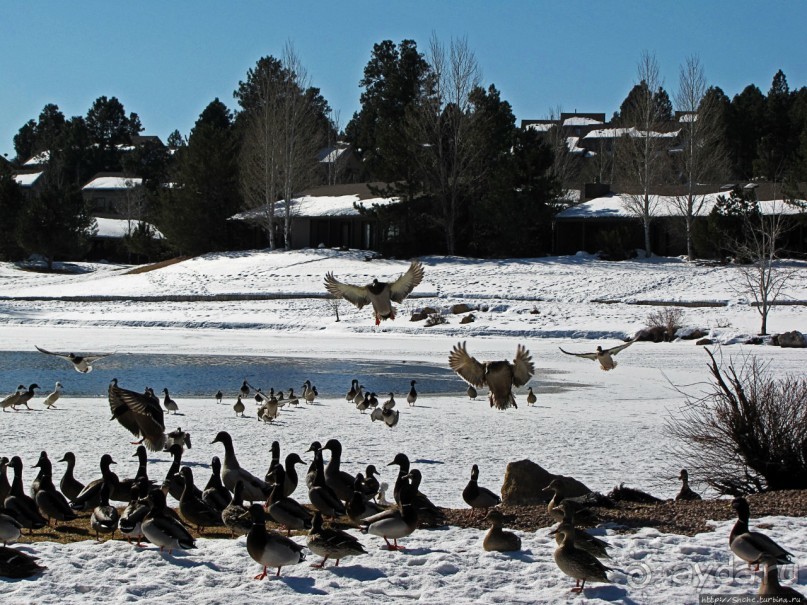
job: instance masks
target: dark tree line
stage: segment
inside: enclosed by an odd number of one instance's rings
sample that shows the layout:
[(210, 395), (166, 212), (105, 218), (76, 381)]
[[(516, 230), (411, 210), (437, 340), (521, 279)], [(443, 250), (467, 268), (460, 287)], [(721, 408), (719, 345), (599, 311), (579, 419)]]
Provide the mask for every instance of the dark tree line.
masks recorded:
[[(243, 235), (228, 217), (242, 210), (260, 208), (265, 215), (262, 225), (272, 246), (291, 245), (291, 205), (274, 206), (318, 182), (313, 151), (341, 137), (360, 156), (363, 181), (377, 183), (377, 194), (398, 197), (402, 203), (368, 210), (381, 229), (381, 251), (401, 256), (438, 253), (484, 256), (533, 256), (551, 251), (551, 218), (568, 203), (562, 192), (568, 187), (562, 147), (533, 131), (518, 128), (511, 107), (494, 84), (482, 83), (476, 58), (464, 39), (443, 43), (433, 37), (424, 53), (413, 40), (375, 43), (360, 81), (361, 105), (341, 134), (319, 89), (310, 85), (303, 66), (290, 47), (281, 58), (261, 57), (232, 95), (239, 106), (233, 111), (217, 98), (206, 106), (187, 137), (175, 130), (164, 144), (146, 142), (130, 146), (143, 128), (136, 113), (127, 113), (116, 97), (97, 99), (85, 115), (66, 118), (56, 105), (46, 105), (36, 120), (25, 123), (13, 139), (18, 163), (47, 151), (45, 174), (30, 203), (26, 203), (9, 167), (0, 169), (0, 215), (7, 232), (15, 234), (0, 244), (0, 257), (13, 260), (35, 251), (49, 259), (81, 255), (92, 233), (93, 223), (79, 190), (96, 172), (113, 171), (143, 178), (142, 220), (158, 225), (174, 253), (195, 254), (244, 246)], [(694, 107), (708, 107), (725, 161), (725, 178), (743, 179), (762, 178), (788, 184), (807, 178), (807, 87), (791, 92), (784, 74), (778, 71), (766, 96), (753, 84), (730, 99), (717, 87), (708, 88)], [(661, 83), (643, 78), (628, 93), (612, 122), (626, 126), (639, 124), (637, 108), (646, 107), (655, 125), (674, 120), (673, 103)], [(694, 161), (664, 167), (666, 182), (702, 183), (706, 173), (693, 169)], [(127, 236), (126, 245), (139, 254), (154, 252), (149, 232), (138, 227)], [(692, 137), (690, 160), (703, 145)], [(686, 201), (689, 214), (696, 200), (691, 193)], [(597, 166), (598, 174), (607, 174), (609, 168)], [(648, 180), (646, 191), (657, 184)]]

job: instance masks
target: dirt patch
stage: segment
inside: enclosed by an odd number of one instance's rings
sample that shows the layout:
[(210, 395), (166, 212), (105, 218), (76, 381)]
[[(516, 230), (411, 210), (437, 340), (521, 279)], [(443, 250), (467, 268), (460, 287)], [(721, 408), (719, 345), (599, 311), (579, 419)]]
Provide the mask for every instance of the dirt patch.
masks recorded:
[(151, 264), (139, 266), (126, 272), (125, 274), (139, 274), (163, 268), (174, 264), (182, 262), (192, 257), (189, 256), (182, 256)]

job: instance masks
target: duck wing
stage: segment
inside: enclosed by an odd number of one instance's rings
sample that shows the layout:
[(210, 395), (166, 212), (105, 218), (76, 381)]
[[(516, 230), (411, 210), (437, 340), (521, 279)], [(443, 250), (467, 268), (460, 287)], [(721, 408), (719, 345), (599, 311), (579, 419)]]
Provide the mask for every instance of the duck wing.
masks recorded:
[(341, 282), (336, 279), (330, 271), (326, 275), (324, 284), (327, 291), (336, 298), (343, 298), (360, 309), (371, 302), (370, 293), (369, 289), (365, 286), (357, 286)]
[(156, 451), (153, 446), (160, 444), (164, 439), (164, 413), (158, 401), (156, 402), (146, 395), (118, 387), (110, 384), (109, 391), (109, 402), (114, 417), (128, 430), (135, 436), (142, 436), (152, 451)]
[(604, 352), (609, 354), (613, 356), (620, 352), (628, 347), (636, 341), (635, 337), (634, 339), (628, 342), (611, 348), (604, 351)]
[(389, 284), (390, 298), (393, 302), (401, 303), (423, 279), (424, 271), (422, 264), (418, 261), (413, 261), (410, 265), (409, 269), (395, 281)]
[(485, 366), (467, 353), (466, 347), (466, 343), (462, 342), (454, 346), (449, 356), (449, 366), (454, 371), (464, 380), (471, 385), (478, 387), (482, 387), (486, 385), (485, 374)]
[(597, 352), (585, 353), (575, 353), (569, 352), (559, 347), (560, 351), (566, 354), (579, 357), (593, 360), (597, 360)]
[(516, 355), (513, 361), (513, 385), (517, 387), (522, 386), (528, 382), (534, 373), (534, 367), (530, 353), (526, 349), (523, 345), (518, 345)]

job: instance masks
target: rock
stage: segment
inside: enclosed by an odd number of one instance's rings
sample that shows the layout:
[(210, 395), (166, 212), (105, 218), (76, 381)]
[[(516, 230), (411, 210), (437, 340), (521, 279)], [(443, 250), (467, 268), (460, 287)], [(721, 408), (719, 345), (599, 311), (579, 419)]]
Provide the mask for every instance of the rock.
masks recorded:
[(452, 314), (460, 314), (467, 313), (473, 310), (473, 308), (467, 304), (463, 303), (459, 303), (452, 306), (450, 310)]
[(694, 328), (696, 329), (679, 331), (678, 336), (683, 340), (688, 340), (701, 339), (707, 336), (709, 332), (703, 330), (699, 328)]
[(703, 338), (694, 343), (698, 346), (701, 346), (710, 345), (714, 344), (712, 339), (708, 338)]
[(761, 337), (757, 336), (753, 336), (745, 340), (744, 344), (749, 345), (760, 345), (764, 344), (764, 339)]
[(439, 312), (435, 309), (431, 307), (423, 307), (425, 308), (421, 309), (419, 313), (423, 314), (425, 316), (436, 314)]
[(426, 313), (420, 312), (414, 312), (409, 320), (413, 322), (425, 320), (427, 317)]
[(475, 321), (475, 317), (473, 313), (472, 313), (465, 316), (460, 320), (459, 324), (464, 324), (471, 323)]
[[(561, 476), (550, 473), (537, 464), (529, 460), (522, 460), (508, 463), (501, 491), (503, 503), (507, 505), (530, 505), (546, 503), (552, 498), (552, 492), (544, 492), (543, 489), (554, 479)], [(572, 478), (567, 478), (568, 496), (573, 497), (591, 493), (590, 489), (580, 482)]]
[(785, 348), (803, 348), (807, 347), (807, 341), (802, 333), (796, 330), (780, 334), (779, 333), (777, 340), (780, 347)]
[(657, 343), (665, 341), (666, 335), (666, 330), (660, 326), (645, 328), (637, 332), (635, 339), (639, 341), (648, 341)]

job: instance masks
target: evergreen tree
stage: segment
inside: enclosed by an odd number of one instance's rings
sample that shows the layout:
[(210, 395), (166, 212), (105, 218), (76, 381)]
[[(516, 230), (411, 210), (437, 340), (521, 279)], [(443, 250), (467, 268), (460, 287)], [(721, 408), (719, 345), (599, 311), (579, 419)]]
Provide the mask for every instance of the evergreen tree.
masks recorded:
[(25, 202), (23, 191), (15, 179), (12, 171), (6, 163), (0, 161), (0, 222), (3, 232), (9, 236), (0, 238), (0, 260), (14, 260), (20, 257), (22, 251), (13, 235), (16, 231), (18, 218), (24, 206)]
[(792, 104), (792, 99), (785, 74), (780, 70), (773, 77), (772, 84), (765, 101), (763, 132), (759, 142), (758, 158), (754, 165), (755, 174), (765, 177), (768, 181), (781, 181), (786, 178), (792, 166), (797, 140), (792, 129), (790, 111)]
[(240, 206), (237, 179), (237, 163), (238, 153), (231, 112), (217, 97), (203, 111), (190, 134), (187, 145), (177, 151), (173, 186), (164, 190), (160, 196), (159, 228), (167, 237), (170, 245), (180, 253), (194, 255), (216, 250), (226, 250), (230, 245), (227, 219), (238, 211)]
[(761, 91), (755, 85), (750, 85), (732, 99), (731, 110), (729, 117), (729, 146), (731, 150), (731, 155), (735, 163), (732, 171), (735, 178), (749, 180), (757, 176), (754, 172), (754, 163), (758, 156), (757, 152), (763, 129), (765, 114), (765, 98)]

